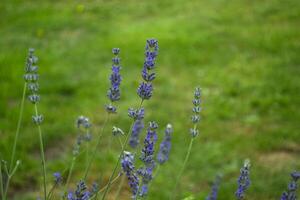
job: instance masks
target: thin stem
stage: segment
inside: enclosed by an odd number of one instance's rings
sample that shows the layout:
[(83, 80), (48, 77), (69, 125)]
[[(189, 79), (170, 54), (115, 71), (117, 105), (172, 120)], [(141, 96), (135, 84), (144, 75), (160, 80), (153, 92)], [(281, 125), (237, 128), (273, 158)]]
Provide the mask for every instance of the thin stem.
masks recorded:
[(92, 153), (92, 155), (91, 155), (86, 168), (85, 171), (83, 180), (86, 180), (88, 173), (90, 169), (92, 163), (96, 155), (100, 142), (102, 135), (104, 131), (106, 125), (109, 120), (109, 113), (107, 113), (105, 121), (99, 134), (97, 140), (95, 148)]
[[(45, 156), (44, 149), (43, 138), (41, 128), (41, 126), (39, 124), (37, 125), (39, 134), (40, 150), (42, 162), (43, 178), (44, 197), (45, 200), (47, 200), (47, 196), (46, 179), (46, 167)], [(36, 117), (38, 115), (38, 111), (37, 104), (34, 104), (35, 110)]]
[(63, 191), (66, 191), (71, 177), (74, 166), (76, 160), (76, 156), (73, 156), (70, 168), (68, 174), (65, 186), (65, 190)]
[(0, 159), (0, 190), (2, 199), (5, 200), (6, 199), (4, 193), (3, 184), (4, 180), (3, 182), (2, 169), (2, 162)]
[(52, 196), (52, 194), (57, 185), (56, 181), (55, 183), (50, 190), (47, 196), (47, 199), (50, 200), (51, 200)]
[[(102, 200), (104, 200), (110, 187), (112, 179), (115, 174), (122, 156), (125, 149), (127, 145), (127, 142), (129, 138), (129, 136), (132, 130), (134, 122), (132, 122), (129, 130), (125, 138), (125, 140), (122, 147), (120, 154), (119, 154), (117, 162), (112, 173), (110, 177), (106, 188), (102, 197)], [(138, 109), (140, 109), (143, 103), (143, 101), (142, 99)]]
[(121, 148), (123, 148), (123, 144), (120, 137), (117, 136), (120, 144)]
[(174, 189), (172, 194), (171, 199), (174, 199), (175, 197), (177, 187), (180, 179), (185, 168), (190, 155), (193, 144), (194, 138), (193, 136), (190, 141), (190, 142), (186, 156), (184, 162), (180, 171), (177, 177), (177, 178)]
[(13, 165), (15, 157), (16, 148), (19, 137), (20, 129), (23, 116), (24, 105), (26, 94), (27, 86), (27, 82), (25, 82), (24, 85), (23, 89), (23, 93), (21, 103), (19, 116), (18, 120), (17, 127), (15, 135), (13, 147), (12, 152), (10, 163), (10, 171), (9, 169), (10, 173), (13, 168)]
[[(85, 164), (87, 169), (89, 160), (90, 146), (90, 141), (86, 141), (87, 145), (86, 143), (86, 163)], [(88, 134), (88, 129), (87, 132), (86, 134)]]
[(119, 196), (124, 183), (124, 182), (126, 178), (126, 176), (123, 176), (121, 179), (121, 181), (118, 187), (118, 189), (115, 196), (115, 200), (117, 200)]
[(10, 181), (12, 177), (16, 171), (20, 163), (20, 161), (17, 161), (15, 167), (13, 168), (11, 173), (9, 173), (6, 163), (4, 166), (5, 170), (7, 174), (7, 181), (5, 185), (4, 194), (5, 198), (7, 198), (8, 189), (9, 187)]

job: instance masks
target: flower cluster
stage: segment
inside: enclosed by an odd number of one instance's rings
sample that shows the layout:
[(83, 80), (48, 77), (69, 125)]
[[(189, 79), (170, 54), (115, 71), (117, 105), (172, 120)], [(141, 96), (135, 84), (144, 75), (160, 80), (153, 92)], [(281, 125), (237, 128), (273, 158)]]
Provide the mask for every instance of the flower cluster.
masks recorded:
[(111, 102), (108, 106), (107, 104), (106, 107), (107, 112), (112, 113), (116, 113), (116, 107), (112, 105), (112, 103), (119, 100), (120, 98), (120, 86), (122, 78), (121, 77), (120, 72), (121, 68), (120, 63), (120, 58), (118, 57), (120, 50), (119, 48), (113, 48), (112, 51), (115, 56), (112, 60), (113, 64), (112, 65), (112, 72), (110, 76), (110, 79), (111, 85), (107, 93), (107, 95)]
[(162, 142), (161, 142), (159, 151), (157, 157), (157, 161), (159, 164), (163, 164), (169, 159), (169, 155), (171, 147), (171, 134), (173, 133), (173, 129), (171, 124), (168, 124), (165, 130), (165, 136)]
[(81, 142), (90, 142), (92, 137), (90, 132), (90, 128), (92, 125), (89, 119), (90, 118), (88, 118), (84, 116), (79, 116), (76, 121), (76, 125), (80, 132), (81, 128), (85, 129), (84, 130), (84, 134), (81, 133), (77, 136), (76, 144), (75, 145), (73, 151), (73, 155), (76, 156), (79, 154), (81, 144), (83, 143)]
[(217, 198), (219, 187), (221, 180), (221, 176), (219, 175), (217, 175), (215, 180), (211, 189), (211, 193), (206, 197), (206, 200), (217, 200)]
[(142, 72), (142, 77), (145, 82), (140, 83), (140, 84), (137, 91), (138, 94), (142, 100), (149, 99), (151, 98), (153, 91), (152, 81), (155, 79), (155, 72), (152, 72), (155, 66), (155, 60), (158, 54), (158, 41), (155, 39), (148, 39), (146, 44), (145, 51), (145, 57), (144, 64)]
[(144, 196), (147, 194), (148, 190), (148, 183), (152, 180), (153, 176), (153, 171), (155, 166), (154, 153), (154, 146), (157, 140), (156, 128), (157, 129), (158, 128), (158, 124), (154, 121), (149, 123), (149, 127), (144, 142), (144, 147), (142, 150), (140, 158), (142, 162), (143, 162), (145, 166), (138, 169), (137, 173), (141, 176), (142, 180), (142, 185), (140, 193), (139, 191), (139, 196)]
[(84, 181), (79, 181), (78, 185), (77, 183), (77, 187), (75, 191), (76, 192), (69, 192), (67, 196), (67, 200), (89, 200), (90, 198), (90, 192), (88, 190), (86, 185)]
[(190, 129), (190, 134), (191, 132), (192, 137), (196, 137), (199, 133), (198, 129), (197, 128), (197, 124), (199, 123), (200, 119), (200, 115), (199, 115), (201, 111), (201, 106), (200, 108), (201, 100), (201, 92), (200, 88), (197, 87), (194, 92), (194, 96), (193, 103), (194, 106), (192, 112), (193, 110), (192, 122), (194, 123), (194, 127)]
[(237, 199), (240, 200), (244, 198), (244, 196), (245, 192), (250, 185), (250, 176), (249, 178), (250, 170), (250, 161), (248, 160), (246, 160), (243, 167), (242, 167), (240, 171), (240, 175), (237, 182), (238, 184), (238, 188), (235, 194)]
[[(39, 88), (38, 80), (39, 80), (38, 70), (38, 66), (36, 66), (38, 59), (34, 54), (34, 49), (30, 48), (29, 51), (26, 62), (25, 69), (25, 73), (24, 78), (27, 84), (27, 88), (30, 92), (30, 95), (28, 95), (28, 99), (31, 103), (35, 104), (39, 102), (40, 100), (40, 95), (38, 94)], [(43, 115), (37, 114), (36, 112), (36, 114), (32, 116), (32, 121), (36, 124), (38, 125), (41, 124), (44, 118)]]
[(129, 152), (124, 151), (123, 154), (121, 162), (122, 169), (124, 172), (128, 180), (130, 188), (131, 188), (133, 196), (131, 197), (134, 198), (135, 198), (138, 192), (139, 186), (139, 179), (135, 171), (134, 162), (134, 155)]
[(134, 119), (134, 123), (132, 128), (131, 135), (129, 142), (129, 144), (132, 148), (136, 148), (139, 143), (139, 136), (144, 127), (143, 118), (144, 120), (144, 115), (145, 113), (144, 108), (142, 108), (135, 110), (132, 108), (131, 107), (128, 111), (128, 116)]
[(291, 172), (291, 177), (292, 179), (290, 183), (288, 185), (288, 190), (283, 193), (281, 197), (281, 200), (296, 200), (297, 198), (297, 196), (296, 191), (298, 187), (297, 182), (300, 178), (300, 172), (296, 172), (296, 171), (292, 173)]
[(54, 179), (54, 183), (57, 184), (61, 183), (62, 182), (62, 178), (61, 173), (57, 172), (55, 172), (54, 174), (53, 172)]

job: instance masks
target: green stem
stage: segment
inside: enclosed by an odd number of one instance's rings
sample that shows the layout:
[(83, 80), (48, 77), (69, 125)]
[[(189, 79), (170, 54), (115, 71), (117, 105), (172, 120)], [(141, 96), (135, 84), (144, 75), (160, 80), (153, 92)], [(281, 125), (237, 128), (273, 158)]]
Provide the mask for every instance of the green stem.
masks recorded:
[(52, 194), (57, 185), (57, 183), (55, 183), (50, 190), (47, 196), (47, 199), (50, 200), (52, 199)]
[(13, 168), (13, 165), (15, 157), (17, 142), (18, 142), (20, 129), (23, 116), (24, 105), (26, 94), (27, 87), (27, 83), (25, 81), (24, 85), (22, 98), (21, 103), (19, 115), (17, 126), (16, 132), (15, 135), (13, 147), (12, 152), (10, 163), (10, 168), (9, 172), (11, 172)]
[(90, 157), (89, 161), (85, 170), (84, 176), (83, 180), (86, 180), (88, 173), (90, 169), (92, 163), (96, 155), (100, 142), (102, 135), (104, 131), (106, 125), (109, 120), (109, 113), (107, 113), (105, 121), (99, 134), (97, 140), (95, 148)]
[(177, 178), (174, 189), (172, 194), (171, 199), (174, 199), (175, 197), (177, 187), (180, 179), (185, 168), (190, 155), (193, 144), (194, 138), (193, 136), (190, 141), (190, 142), (186, 156), (182, 167), (177, 177)]
[[(121, 149), (121, 151), (118, 157), (118, 159), (113, 171), (110, 177), (106, 188), (102, 197), (102, 200), (104, 200), (110, 187), (112, 179), (114, 176), (116, 172), (119, 165), (119, 163), (123, 154), (124, 151), (127, 145), (127, 142), (129, 138), (129, 136), (132, 130), (134, 123), (135, 122), (132, 122), (129, 130), (125, 138), (125, 140)], [(138, 109), (140, 109), (143, 103), (143, 101), (142, 99)]]
[(117, 200), (120, 194), (122, 188), (125, 180), (126, 178), (126, 177), (124, 174), (123, 176), (120, 183), (118, 187), (118, 189), (115, 196), (115, 200)]
[(3, 200), (6, 200), (4, 193), (3, 184), (2, 167), (2, 160), (0, 160), (0, 188), (1, 196)]
[[(41, 128), (41, 127), (39, 124), (37, 125), (39, 134), (40, 150), (42, 162), (43, 179), (43, 185), (44, 195), (44, 199), (47, 200), (47, 196), (46, 179), (46, 167), (45, 156), (44, 149), (43, 138)], [(37, 104), (34, 104), (35, 110), (36, 117), (38, 115), (38, 111)]]
[(70, 168), (68, 174), (65, 186), (65, 190), (63, 191), (66, 191), (71, 177), (74, 166), (76, 160), (76, 156), (73, 156)]

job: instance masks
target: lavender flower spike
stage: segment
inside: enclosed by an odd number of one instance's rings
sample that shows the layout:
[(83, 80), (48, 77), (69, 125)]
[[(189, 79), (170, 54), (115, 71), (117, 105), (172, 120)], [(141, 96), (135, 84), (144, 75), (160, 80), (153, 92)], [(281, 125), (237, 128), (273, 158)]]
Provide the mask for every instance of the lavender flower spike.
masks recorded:
[(61, 173), (57, 172), (53, 173), (54, 178), (54, 182), (57, 184), (61, 183), (62, 182), (62, 178)]
[(288, 190), (283, 193), (281, 197), (281, 200), (296, 200), (297, 198), (296, 191), (298, 187), (297, 182), (299, 178), (300, 180), (300, 172), (294, 171), (296, 172), (291, 173), (292, 180), (291, 181), (288, 185)]
[(125, 151), (124, 150), (121, 162), (122, 169), (125, 173), (126, 176), (128, 180), (129, 185), (132, 191), (132, 198), (134, 199), (136, 196), (138, 192), (139, 184), (139, 179), (135, 171), (134, 162), (134, 156), (132, 153)]
[(238, 184), (238, 188), (235, 194), (237, 199), (240, 200), (242, 200), (244, 197), (245, 192), (248, 188), (250, 185), (250, 180), (249, 176), (250, 170), (250, 162), (251, 161), (247, 160), (244, 162), (244, 166), (241, 168), (240, 173), (240, 177), (239, 177), (237, 182)]
[(192, 110), (194, 114), (193, 113), (192, 120), (193, 124), (194, 122), (194, 128), (192, 128), (191, 127), (190, 132), (192, 136), (192, 137), (196, 137), (199, 133), (198, 129), (196, 127), (200, 120), (200, 115), (199, 115), (201, 111), (201, 106), (200, 108), (201, 100), (201, 92), (200, 88), (197, 87), (194, 92), (194, 97), (193, 104), (194, 106)]
[(207, 196), (206, 200), (217, 200), (217, 196), (219, 188), (219, 187), (221, 180), (221, 175), (217, 175), (213, 185), (211, 189), (211, 193)]
[(141, 154), (140, 159), (144, 162), (145, 166), (137, 170), (137, 172), (142, 178), (142, 185), (141, 190), (138, 195), (143, 197), (143, 196), (147, 195), (149, 182), (153, 179), (153, 171), (155, 166), (154, 153), (154, 146), (157, 140), (157, 137), (156, 130), (158, 126), (156, 122), (153, 121), (149, 123), (149, 126), (148, 130), (144, 143), (144, 147), (142, 150)]
[(145, 51), (145, 57), (144, 64), (142, 72), (142, 77), (144, 81), (145, 82), (141, 82), (137, 90), (138, 95), (139, 95), (142, 100), (150, 99), (151, 98), (153, 93), (153, 89), (152, 82), (155, 78), (156, 77), (155, 72), (151, 71), (155, 68), (155, 61), (158, 54), (158, 41), (155, 39), (148, 39), (146, 44)]
[(162, 141), (160, 145), (160, 149), (157, 156), (157, 162), (162, 165), (163, 164), (169, 159), (169, 155), (171, 147), (171, 134), (173, 133), (173, 129), (171, 124), (168, 124), (165, 131), (165, 137), (163, 141)]
[(142, 108), (135, 110), (131, 108), (128, 111), (128, 115), (135, 120), (134, 121), (134, 122), (132, 130), (130, 139), (129, 140), (129, 144), (132, 148), (136, 148), (139, 143), (139, 136), (141, 132), (144, 127), (143, 118), (145, 113), (144, 108)]
[(120, 50), (119, 48), (113, 48), (112, 51), (115, 56), (112, 60), (113, 64), (112, 65), (112, 72), (110, 76), (110, 79), (111, 85), (107, 93), (108, 98), (109, 98), (111, 103), (108, 105), (106, 105), (106, 108), (107, 112), (112, 113), (116, 113), (116, 107), (112, 105), (112, 102), (118, 101), (120, 98), (120, 86), (122, 78), (121, 77), (120, 72), (121, 68), (120, 63), (120, 58), (118, 57)]
[(89, 200), (90, 198), (90, 193), (87, 189), (87, 188), (86, 184), (82, 181), (81, 181), (77, 184), (77, 188), (75, 192), (69, 192), (67, 196), (67, 200)]

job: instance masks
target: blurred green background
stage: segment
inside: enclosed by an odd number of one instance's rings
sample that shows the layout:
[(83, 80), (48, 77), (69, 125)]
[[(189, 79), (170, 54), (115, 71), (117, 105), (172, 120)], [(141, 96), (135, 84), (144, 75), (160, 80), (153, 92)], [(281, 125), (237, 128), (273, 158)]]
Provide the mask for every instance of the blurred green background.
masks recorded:
[[(201, 135), (196, 139), (188, 165), (183, 175), (178, 193), (180, 198), (191, 197), (202, 200), (209, 193), (211, 184), (217, 173), (224, 173), (218, 199), (223, 200), (234, 199), (234, 193), (237, 187), (236, 181), (244, 159), (248, 158), (252, 161), (251, 176), (252, 184), (247, 194), (247, 200), (278, 199), (290, 180), (289, 173), (300, 168), (300, 56), (300, 0), (175, 0), (171, 1), (159, 0), (145, 1), (141, 0), (55, 1), (28, 1), (0, 0), (0, 157), (9, 161), (16, 126), (23, 85), (24, 64), (28, 48), (34, 47), (39, 58), (41, 95), (40, 111), (46, 117), (42, 127), (44, 133), (49, 185), (54, 171), (62, 171), (70, 162), (73, 147), (77, 133), (75, 122), (78, 115), (88, 116), (93, 123), (93, 134), (98, 133), (105, 118), (103, 105), (107, 103), (106, 92), (109, 86), (108, 76), (110, 72), (112, 46), (121, 48), (122, 70), (122, 100), (118, 103), (119, 113), (113, 117), (107, 128), (89, 178), (89, 184), (102, 176), (104, 184), (109, 177), (120, 149), (117, 141), (111, 139), (111, 126), (116, 125), (127, 131), (131, 121), (127, 116), (127, 109), (138, 105), (139, 98), (136, 94), (136, 89), (141, 79), (140, 74), (144, 58), (143, 54), (146, 38), (156, 37), (159, 41), (160, 49), (156, 67), (157, 76), (153, 98), (145, 102), (146, 114), (146, 121), (155, 120), (159, 121), (161, 140), (165, 125), (169, 122), (173, 124), (175, 130), (171, 152), (170, 161), (163, 167), (151, 186), (149, 199), (167, 199), (174, 186), (174, 180), (183, 162), (190, 137), (188, 129), (192, 126), (190, 120), (194, 87), (198, 85), (203, 89), (203, 116), (200, 128)], [(27, 101), (16, 158), (22, 159), (22, 164), (13, 180), (10, 190), (11, 199), (25, 200), (36, 199), (41, 188), (38, 134), (31, 121), (33, 106)], [(75, 176), (71, 179), (74, 185), (83, 174), (84, 163), (75, 165)], [(120, 199), (128, 199), (130, 194), (125, 186)], [(109, 196), (113, 197), (116, 186), (111, 191)]]

